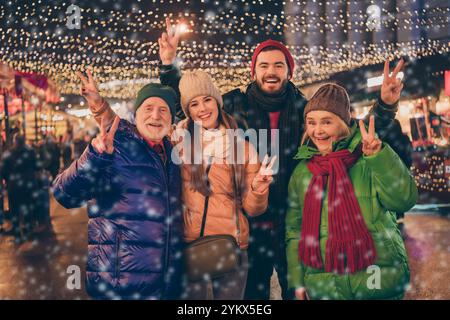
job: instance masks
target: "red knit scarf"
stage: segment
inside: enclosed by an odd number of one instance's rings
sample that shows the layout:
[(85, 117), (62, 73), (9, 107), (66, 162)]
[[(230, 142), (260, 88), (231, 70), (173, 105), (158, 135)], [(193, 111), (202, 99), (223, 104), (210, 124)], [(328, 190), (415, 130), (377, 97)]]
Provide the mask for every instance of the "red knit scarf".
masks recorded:
[(323, 194), (329, 177), (328, 196), (328, 239), (326, 245), (325, 271), (343, 274), (348, 272), (353, 273), (365, 269), (376, 261), (376, 252), (372, 237), (365, 224), (360, 207), (355, 195), (352, 183), (347, 172), (355, 163), (361, 155), (361, 150), (357, 149), (354, 154), (344, 150), (333, 152), (325, 156), (315, 156), (307, 162), (307, 166), (313, 176), (305, 196), (301, 233), (301, 239), (299, 243), (299, 258), (304, 264), (317, 269), (322, 269), (323, 265), (320, 248), (319, 237)]

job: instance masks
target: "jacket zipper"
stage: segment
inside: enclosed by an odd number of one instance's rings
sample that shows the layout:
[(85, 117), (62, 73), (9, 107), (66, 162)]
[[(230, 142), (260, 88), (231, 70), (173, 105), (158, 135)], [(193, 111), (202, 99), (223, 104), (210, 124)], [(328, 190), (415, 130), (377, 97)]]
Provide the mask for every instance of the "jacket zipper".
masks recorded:
[[(163, 277), (165, 283), (167, 275), (166, 277), (167, 270), (169, 263), (169, 244), (171, 233), (171, 220), (170, 222), (171, 216), (171, 212), (169, 200), (169, 196), (168, 179), (166, 170), (164, 166), (163, 165), (164, 171), (165, 181), (167, 197), (166, 196), (166, 201), (168, 213), (167, 222), (166, 244), (165, 253), (165, 260), (163, 270)], [(166, 287), (165, 285), (162, 291), (162, 297), (164, 297), (166, 293)], [(161, 162), (162, 164), (162, 159)]]
[(116, 257), (115, 264), (115, 277), (118, 284), (119, 278), (119, 269), (120, 265), (119, 254), (120, 247), (121, 237), (120, 231), (118, 231), (116, 238), (116, 254), (115, 259)]
[[(165, 257), (163, 269), (163, 278), (165, 283), (166, 281), (166, 275), (169, 262), (169, 245), (171, 230), (170, 224), (171, 213), (169, 199), (169, 193), (168, 182), (167, 169), (159, 155), (156, 155), (156, 157), (159, 161), (163, 170), (164, 174), (164, 179), (167, 197), (166, 198), (166, 203), (168, 214), (168, 216), (166, 220), (167, 228), (166, 238), (165, 249)], [(163, 295), (164, 297), (166, 288), (164, 287), (163, 291), (162, 292), (162, 297)], [(166, 162), (169, 162), (168, 158)]]
[[(166, 201), (168, 213), (167, 222), (166, 246), (165, 255), (165, 262), (163, 270), (164, 282), (166, 279), (166, 274), (169, 263), (169, 244), (171, 233), (171, 220), (170, 222), (171, 216), (171, 212), (169, 200), (169, 196), (168, 179), (166, 170), (164, 170), (164, 174), (166, 183), (166, 190), (167, 194)], [(164, 294), (165, 289), (164, 287), (163, 294)]]

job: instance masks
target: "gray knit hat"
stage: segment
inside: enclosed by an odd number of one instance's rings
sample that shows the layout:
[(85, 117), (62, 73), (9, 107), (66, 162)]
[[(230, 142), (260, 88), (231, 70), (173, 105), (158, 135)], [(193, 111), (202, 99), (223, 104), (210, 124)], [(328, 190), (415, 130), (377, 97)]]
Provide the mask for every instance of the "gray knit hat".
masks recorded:
[(196, 97), (204, 95), (213, 97), (217, 101), (219, 108), (223, 108), (223, 101), (222, 96), (219, 90), (215, 85), (210, 75), (205, 72), (200, 70), (194, 71), (186, 71), (180, 80), (179, 87), (181, 102), (181, 106), (186, 116), (188, 116), (187, 109), (189, 102)]
[(342, 87), (336, 84), (329, 83), (320, 87), (306, 105), (304, 112), (304, 119), (308, 113), (312, 111), (321, 110), (330, 112), (335, 114), (341, 118), (347, 125), (350, 125), (351, 116), (350, 109), (350, 100), (346, 90)]

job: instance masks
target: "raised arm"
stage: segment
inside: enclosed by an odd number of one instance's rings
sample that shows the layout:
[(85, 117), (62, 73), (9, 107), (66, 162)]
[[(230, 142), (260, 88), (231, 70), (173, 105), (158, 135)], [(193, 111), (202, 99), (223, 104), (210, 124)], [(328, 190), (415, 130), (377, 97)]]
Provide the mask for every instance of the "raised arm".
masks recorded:
[(160, 80), (161, 84), (169, 86), (177, 92), (176, 113), (176, 117), (180, 120), (185, 118), (184, 112), (182, 110), (180, 100), (179, 84), (181, 77), (181, 73), (179, 69), (175, 64), (176, 55), (180, 37), (180, 25), (172, 26), (169, 18), (166, 18), (166, 31), (162, 33), (161, 37), (158, 39), (160, 62), (161, 60), (160, 69)]
[(102, 193), (103, 188), (109, 188), (104, 178), (105, 169), (112, 164), (114, 148), (113, 142), (115, 133), (119, 124), (120, 118), (116, 117), (108, 133), (104, 121), (100, 127), (100, 133), (88, 146), (78, 160), (74, 161), (71, 166), (58, 175), (54, 181), (52, 187), (53, 193), (57, 201), (66, 208), (73, 208), (82, 206), (86, 202), (94, 198)]
[(103, 117), (104, 123), (107, 127), (111, 125), (115, 119), (116, 115), (109, 105), (106, 100), (101, 97), (95, 80), (92, 74), (91, 67), (86, 71), (87, 77), (80, 72), (76, 73), (81, 81), (81, 87), (80, 91), (81, 95), (85, 98), (88, 104), (89, 108), (95, 119), (98, 125), (100, 125)]
[(365, 124), (368, 125), (371, 116), (374, 116), (375, 120), (375, 129), (381, 140), (388, 143), (391, 147), (399, 156), (404, 164), (409, 168), (412, 163), (412, 145), (410, 140), (407, 135), (403, 134), (400, 124), (395, 118), (398, 108), (398, 103), (403, 85), (402, 80), (397, 78), (398, 73), (402, 70), (404, 63), (401, 59), (390, 75), (389, 72), (389, 60), (386, 60), (384, 67), (384, 76), (379, 99), (372, 107), (369, 113), (364, 119)]
[[(182, 75), (180, 69), (175, 63), (181, 31), (181, 25), (172, 26), (169, 18), (166, 18), (166, 31), (162, 33), (161, 37), (158, 39), (160, 60), (160, 80), (161, 84), (169, 86), (177, 92), (176, 115), (177, 119), (181, 120), (185, 118), (185, 115), (181, 107), (180, 100), (179, 83)], [(241, 129), (247, 129), (246, 116), (243, 107), (246, 103), (243, 94), (240, 89), (235, 89), (223, 95), (224, 105), (224, 110), (234, 118)]]

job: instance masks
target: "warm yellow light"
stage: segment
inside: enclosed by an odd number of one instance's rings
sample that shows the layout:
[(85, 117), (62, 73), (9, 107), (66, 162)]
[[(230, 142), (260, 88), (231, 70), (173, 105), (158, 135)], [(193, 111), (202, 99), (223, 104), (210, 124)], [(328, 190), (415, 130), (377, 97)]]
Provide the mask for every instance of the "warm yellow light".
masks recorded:
[(181, 24), (178, 24), (178, 32), (181, 34), (186, 33), (188, 31), (188, 27), (187, 24), (183, 23), (179, 23)]

